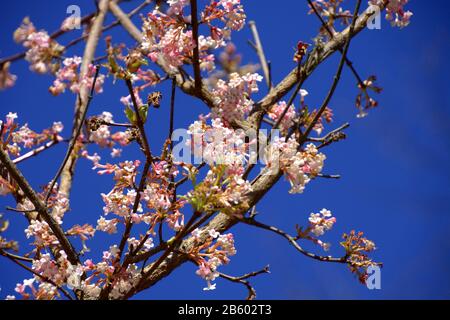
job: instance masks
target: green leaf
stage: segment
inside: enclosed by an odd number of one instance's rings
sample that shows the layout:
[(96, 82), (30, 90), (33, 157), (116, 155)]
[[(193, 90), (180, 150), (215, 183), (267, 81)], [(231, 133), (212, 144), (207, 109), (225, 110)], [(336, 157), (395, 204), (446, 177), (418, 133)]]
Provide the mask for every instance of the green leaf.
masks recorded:
[(136, 116), (133, 110), (128, 106), (127, 106), (125, 110), (125, 114), (130, 122), (133, 124), (137, 123), (136, 122)]

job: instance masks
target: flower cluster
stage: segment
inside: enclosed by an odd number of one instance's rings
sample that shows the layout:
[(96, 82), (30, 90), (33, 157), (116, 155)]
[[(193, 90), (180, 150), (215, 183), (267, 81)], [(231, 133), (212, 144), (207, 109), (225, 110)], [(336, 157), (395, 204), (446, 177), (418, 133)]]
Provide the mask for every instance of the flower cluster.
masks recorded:
[(37, 31), (29, 18), (25, 18), (22, 23), (22, 25), (14, 32), (14, 39), (16, 42), (21, 44), (28, 49), (25, 58), (30, 64), (30, 69), (35, 72), (42, 74), (53, 71), (58, 68), (58, 63), (54, 60), (60, 57), (64, 50), (64, 48), (51, 38), (46, 31)]
[(346, 251), (347, 261), (350, 268), (351, 272), (356, 274), (361, 283), (365, 283), (368, 277), (367, 272), (367, 268), (371, 266), (381, 265), (373, 261), (368, 257), (368, 254), (376, 249), (374, 242), (371, 241), (364, 237), (363, 236), (363, 232), (358, 232), (352, 231), (348, 234), (344, 234), (343, 237), (344, 241), (341, 242), (341, 246), (343, 246)]
[[(157, 10), (155, 10), (149, 14), (143, 25), (144, 37), (141, 47), (143, 50), (153, 62), (157, 61), (172, 69), (176, 68), (187, 62), (191, 62), (193, 50), (196, 44), (195, 43), (192, 32), (188, 27), (186, 22), (187, 18), (182, 17), (184, 9), (189, 3), (189, 1), (183, 0), (173, 0), (168, 1), (169, 9), (165, 14)], [(226, 45), (226, 40), (230, 39), (231, 31), (242, 29), (245, 23), (245, 14), (239, 0), (222, 0), (220, 1), (212, 1), (201, 14), (201, 19), (200, 23), (205, 23), (210, 29), (210, 35), (199, 35), (198, 42), (199, 47), (200, 69), (208, 71), (212, 71), (215, 67), (214, 55), (209, 52)], [(214, 24), (215, 21), (220, 21), (223, 25)]]
[(322, 170), (326, 156), (318, 151), (317, 147), (313, 144), (308, 144), (303, 150), (299, 151), (299, 145), (297, 141), (294, 137), (290, 137), (286, 142), (284, 138), (275, 137), (273, 142), (267, 146), (264, 156), (268, 173), (271, 174), (279, 168), (284, 174), (291, 185), (290, 193), (303, 193), (306, 184), (310, 182), (311, 178), (315, 178)]
[[(112, 213), (121, 217), (127, 217), (130, 215), (131, 209), (135, 201), (137, 193), (134, 189), (135, 180), (137, 173), (137, 169), (140, 164), (139, 161), (132, 162), (130, 161), (126, 161), (117, 165), (106, 164), (106, 165), (97, 164), (97, 168), (104, 169), (98, 172), (100, 174), (114, 174), (114, 179), (116, 183), (113, 189), (107, 194), (103, 194), (101, 195), (105, 204), (103, 210), (105, 215)], [(143, 211), (141, 207), (139, 211)]]
[[(94, 64), (90, 64), (88, 71), (84, 76), (85, 77), (80, 78), (79, 69), (81, 65), (82, 61), (81, 57), (75, 56), (76, 57), (68, 58), (64, 59), (62, 66), (56, 73), (56, 78), (53, 84), (49, 89), (52, 94), (56, 96), (64, 92), (68, 87), (72, 93), (78, 94), (81, 87), (91, 88), (94, 82), (94, 78), (96, 71)], [(101, 93), (103, 90), (103, 86), (105, 78), (105, 75), (99, 74), (95, 84), (95, 88), (94, 89), (96, 93)]]
[(245, 180), (240, 176), (235, 175), (227, 176), (226, 173), (226, 166), (222, 165), (219, 165), (211, 168), (202, 182), (196, 185), (193, 190), (187, 193), (186, 198), (189, 203), (193, 206), (195, 211), (200, 212), (211, 213), (218, 211), (230, 215), (234, 215), (248, 209), (248, 205), (245, 199), (245, 195), (252, 191), (252, 188), (250, 182)]
[[(186, 30), (181, 26), (176, 26), (165, 30), (163, 34), (159, 35), (159, 39), (144, 40), (143, 47), (150, 52), (149, 57), (154, 63), (160, 59), (171, 68), (176, 68), (180, 66), (184, 63), (186, 58), (191, 56), (193, 49), (195, 45), (192, 36), (192, 31)], [(148, 14), (150, 18), (147, 24), (152, 22), (156, 19), (152, 14)], [(145, 23), (143, 28), (149, 28)]]
[(297, 237), (300, 239), (304, 239), (309, 240), (316, 244), (320, 246), (326, 251), (328, 251), (331, 245), (330, 243), (326, 243), (317, 238), (323, 235), (327, 231), (331, 229), (336, 222), (336, 218), (332, 216), (331, 211), (326, 209), (322, 209), (319, 213), (311, 213), (309, 219), (309, 226), (304, 229), (297, 226)]
[(187, 145), (192, 147), (194, 156), (201, 159), (210, 166), (219, 165), (227, 165), (226, 175), (242, 175), (244, 171), (244, 166), (251, 155), (249, 147), (255, 144), (255, 141), (245, 141), (246, 135), (242, 130), (235, 130), (225, 126), (221, 119), (216, 118), (211, 120), (211, 125), (207, 125), (205, 119), (194, 122), (189, 128), (188, 133), (192, 136), (187, 141)]
[(252, 110), (254, 103), (250, 96), (254, 93), (258, 92), (258, 87), (257, 82), (262, 81), (262, 76), (256, 73), (252, 74), (247, 74), (242, 76), (237, 73), (232, 73), (228, 82), (220, 79), (217, 83), (213, 91), (213, 94), (215, 98), (215, 107), (213, 110), (213, 117), (219, 117), (227, 124), (235, 120), (241, 120)]
[[(317, 121), (314, 126), (313, 129), (319, 136), (321, 135), (324, 129), (324, 122), (329, 123), (333, 122), (333, 116), (334, 116), (332, 108), (326, 107), (321, 116)], [(306, 113), (304, 114), (303, 123), (305, 128), (309, 126), (315, 118), (318, 111), (316, 110), (315, 110), (308, 114)]]
[[(195, 273), (207, 281), (207, 287), (203, 290), (213, 290), (216, 288), (216, 284), (211, 283), (220, 275), (217, 270), (221, 265), (228, 264), (230, 261), (229, 257), (236, 254), (236, 250), (234, 244), (234, 239), (233, 234), (230, 233), (221, 235), (221, 234), (213, 229), (208, 232), (206, 236), (208, 239), (204, 245), (195, 247), (190, 253), (190, 255), (200, 268)], [(195, 239), (200, 239), (202, 235), (201, 234), (206, 232), (197, 229), (192, 232)]]
[(311, 213), (309, 220), (310, 224), (311, 231), (315, 236), (319, 236), (323, 235), (326, 231), (330, 230), (336, 221), (336, 219), (332, 216), (331, 211), (330, 211), (326, 209), (322, 209), (319, 213)]
[[(410, 22), (410, 18), (412, 17), (413, 13), (410, 11), (404, 11), (404, 7), (410, 0), (390, 0), (387, 5), (386, 10), (386, 19), (391, 21), (392, 26), (396, 26), (402, 28), (408, 26)], [(383, 0), (370, 0), (369, 4), (376, 5), (380, 5)]]
[[(229, 39), (231, 30), (239, 31), (245, 26), (246, 16), (243, 7), (240, 3), (240, 0), (220, 0), (218, 1), (211, 1), (211, 4), (205, 8), (204, 12), (202, 12), (202, 21), (207, 23), (211, 30), (212, 37), (215, 39), (219, 39), (224, 37)], [(214, 26), (212, 22), (216, 20), (220, 21), (225, 25), (220, 27)]]
[[(269, 111), (268, 116), (276, 122), (281, 121), (279, 127), (283, 133), (287, 133), (288, 129), (289, 129), (294, 125), (294, 121), (297, 115), (296, 112), (295, 108), (292, 104), (286, 111), (287, 105), (286, 101), (281, 101), (273, 106)], [(281, 116), (282, 116), (284, 117), (280, 120)], [(284, 111), (285, 112), (284, 116), (283, 116)]]
[(20, 155), (21, 151), (21, 147), (29, 149), (49, 141), (61, 142), (64, 139), (59, 135), (63, 129), (63, 124), (60, 122), (54, 122), (50, 128), (44, 129), (40, 134), (30, 129), (27, 124), (24, 125), (19, 128), (19, 124), (15, 121), (19, 116), (15, 113), (10, 112), (6, 116), (6, 121), (4, 122), (0, 120), (0, 139), (6, 147), (9, 153), (16, 156)]
[(53, 141), (62, 141), (63, 139), (59, 134), (63, 129), (63, 124), (60, 122), (55, 122), (50, 128), (43, 130), (43, 133), (38, 133), (30, 129), (27, 124), (24, 125), (17, 130), (12, 133), (12, 142), (19, 145), (20, 143), (25, 148), (31, 148), (38, 145), (43, 143), (48, 140)]

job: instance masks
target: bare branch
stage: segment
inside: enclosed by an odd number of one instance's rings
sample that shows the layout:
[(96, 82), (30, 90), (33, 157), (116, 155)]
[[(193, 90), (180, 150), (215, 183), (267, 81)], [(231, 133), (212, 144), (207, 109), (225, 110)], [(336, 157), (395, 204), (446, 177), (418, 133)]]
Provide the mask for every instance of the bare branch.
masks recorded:
[(42, 152), (54, 146), (60, 142), (57, 140), (53, 140), (46, 143), (46, 144), (39, 147), (21, 156), (14, 159), (12, 163), (17, 164), (23, 161), (32, 157), (36, 156)]
[(269, 268), (269, 266), (267, 266), (261, 270), (254, 272), (249, 273), (245, 275), (238, 277), (230, 276), (223, 273), (219, 273), (219, 276), (224, 279), (228, 280), (232, 282), (243, 284), (247, 289), (249, 291), (248, 295), (246, 299), (249, 300), (254, 300), (256, 297), (256, 290), (251, 286), (250, 282), (246, 279), (257, 276), (257, 275), (265, 273), (270, 273)]
[[(130, 18), (130, 14), (125, 14), (120, 8), (117, 3), (117, 0), (112, 0), (109, 4), (109, 8), (111, 12), (117, 19), (118, 23), (122, 24), (122, 25), (131, 35), (134, 39), (141, 39), (142, 35), (139, 29), (131, 22)], [(151, 2), (152, 1), (146, 1), (143, 3), (147, 4)], [(139, 42), (143, 40), (138, 40)]]
[[(90, 65), (95, 57), (95, 53), (100, 36), (102, 32), (102, 28), (108, 8), (109, 0), (100, 0), (98, 13), (91, 28), (87, 41), (82, 62), (80, 74), (81, 78), (85, 77), (88, 73)], [(61, 173), (61, 178), (59, 186), (59, 192), (65, 195), (69, 198), (70, 191), (72, 184), (74, 171), (77, 160), (77, 153), (75, 150), (71, 152), (69, 159)], [(89, 90), (85, 85), (81, 85), (79, 97), (76, 101), (75, 112), (75, 117), (72, 132), (75, 137), (76, 130), (84, 123), (83, 115), (86, 111), (89, 98)]]
[(291, 245), (298, 251), (302, 254), (310, 258), (321, 261), (328, 262), (343, 263), (347, 263), (347, 257), (335, 258), (328, 256), (322, 256), (311, 253), (307, 251), (300, 246), (296, 240), (296, 238), (290, 235), (276, 227), (267, 225), (257, 221), (252, 218), (244, 218), (240, 220), (240, 221), (246, 224), (260, 228), (266, 230), (273, 232), (283, 237), (288, 240)]
[(333, 96), (339, 82), (340, 78), (348, 51), (355, 27), (361, 3), (361, 0), (358, 0), (354, 10), (352, 22), (349, 29), (346, 42), (338, 68), (331, 87), (326, 97), (318, 111), (306, 130), (302, 135), (300, 141), (300, 145), (305, 141), (309, 135), (327, 107), (330, 101)]
[(195, 44), (193, 51), (193, 64), (195, 84), (195, 89), (198, 94), (201, 94), (201, 89), (202, 83), (200, 67), (199, 45), (198, 34), (198, 15), (197, 0), (190, 0), (191, 6), (191, 15), (192, 31), (193, 37)]
[(259, 58), (264, 75), (268, 89), (271, 90), (272, 88), (271, 78), (269, 66), (266, 58), (256, 25), (255, 21), (249, 21), (249, 26), (252, 32), (253, 37), (255, 42), (254, 47)]

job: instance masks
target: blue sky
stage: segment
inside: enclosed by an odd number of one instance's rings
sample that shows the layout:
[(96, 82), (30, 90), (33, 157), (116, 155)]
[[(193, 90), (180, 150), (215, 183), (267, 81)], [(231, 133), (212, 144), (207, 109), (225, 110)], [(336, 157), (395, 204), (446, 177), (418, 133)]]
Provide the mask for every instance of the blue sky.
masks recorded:
[[(393, 29), (383, 18), (381, 30), (365, 31), (352, 42), (349, 56), (362, 76), (376, 74), (384, 91), (379, 97), (380, 107), (363, 119), (357, 119), (354, 101), (356, 94), (355, 81), (347, 69), (330, 104), (336, 115), (330, 129), (349, 121), (348, 139), (326, 149), (327, 160), (324, 173), (343, 175), (341, 180), (316, 180), (309, 184), (303, 195), (288, 195), (288, 182), (280, 181), (257, 207), (261, 221), (278, 226), (293, 233), (295, 224), (306, 224), (308, 215), (325, 207), (331, 210), (337, 218), (336, 227), (324, 237), (333, 244), (331, 255), (343, 254), (338, 245), (341, 234), (353, 229), (361, 230), (378, 245), (374, 258), (385, 263), (382, 272), (382, 289), (371, 291), (359, 283), (344, 265), (321, 263), (303, 257), (279, 237), (244, 225), (234, 228), (238, 253), (222, 271), (229, 274), (240, 275), (270, 265), (272, 274), (259, 276), (252, 281), (260, 299), (413, 299), (450, 298), (450, 240), (448, 236), (450, 229), (450, 128), (449, 63), (447, 58), (450, 48), (449, 3), (443, 0), (430, 2), (413, 0), (407, 8), (414, 12), (411, 25), (403, 30)], [(293, 66), (292, 60), (293, 48), (298, 41), (312, 42), (319, 25), (315, 17), (306, 15), (306, 1), (286, 1), (274, 7), (273, 2), (243, 0), (249, 19), (256, 21), (268, 59), (272, 61), (273, 79), (275, 83), (281, 80)], [(18, 112), (20, 122), (28, 122), (33, 129), (41, 130), (55, 121), (63, 121), (66, 125), (65, 134), (69, 132), (75, 97), (68, 93), (55, 99), (47, 91), (53, 79), (29, 73), (27, 63), (22, 61), (12, 65), (12, 72), (19, 76), (17, 85), (9, 91), (0, 92), (0, 112), (2, 117), (10, 111)], [(36, 27), (54, 31), (66, 16), (67, 5), (79, 3), (83, 15), (93, 10), (93, 0), (35, 1), (5, 2), (1, 13), (0, 56), (7, 56), (22, 49), (12, 41), (12, 34), (24, 16), (30, 16)], [(140, 294), (137, 298), (154, 299), (240, 299), (246, 296), (245, 288), (222, 280), (217, 281), (217, 291), (203, 293), (204, 281), (194, 274), (195, 266), (186, 264), (151, 289)], [(64, 226), (95, 222), (102, 211), (102, 202), (99, 194), (110, 190), (112, 181), (107, 177), (97, 177), (86, 161), (80, 160), (71, 201), (72, 210), (67, 215)], [(61, 145), (21, 165), (24, 174), (36, 188), (50, 181), (66, 149)], [(306, 100), (310, 106), (319, 106), (328, 89), (336, 68), (338, 56), (333, 56), (303, 85), (310, 93)], [(91, 115), (107, 110), (122, 118), (122, 106), (117, 100), (126, 93), (125, 85), (108, 83), (105, 94), (96, 97), (91, 106)], [(176, 127), (185, 127), (194, 120), (197, 114), (209, 112), (202, 104), (179, 93), (177, 103)], [(161, 109), (151, 113), (148, 131), (154, 149), (158, 151), (167, 131), (168, 105), (167, 99)], [(30, 276), (4, 259), (0, 261), (0, 299), (12, 292), (16, 283)], [(11, 222), (12, 227), (8, 235), (24, 241), (25, 220), (16, 214), (4, 211), (4, 207), (13, 203), (11, 198), (0, 198), (0, 209)], [(246, 42), (251, 36), (250, 30), (246, 28), (233, 37), (246, 62), (259, 62)], [(93, 251), (106, 249), (114, 239), (100, 234), (90, 244)], [(132, 43), (128, 37), (115, 30), (113, 39)], [(140, 155), (132, 148), (127, 158), (133, 159)], [(82, 46), (71, 49), (70, 54), (81, 54)], [(63, 44), (79, 34), (61, 37)], [(125, 4), (124, 8), (131, 9), (140, 1)], [(169, 88), (164, 84), (162, 90), (166, 97)], [(319, 252), (320, 248), (306, 246)]]

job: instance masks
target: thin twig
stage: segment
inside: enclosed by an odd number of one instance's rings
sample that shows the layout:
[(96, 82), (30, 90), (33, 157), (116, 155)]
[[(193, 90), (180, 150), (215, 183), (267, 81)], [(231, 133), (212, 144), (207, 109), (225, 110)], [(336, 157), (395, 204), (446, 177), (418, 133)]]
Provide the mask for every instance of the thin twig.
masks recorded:
[(173, 78), (172, 82), (171, 93), (170, 108), (169, 127), (169, 132), (168, 139), (170, 139), (170, 149), (172, 152), (173, 146), (172, 135), (174, 131), (174, 125), (175, 107), (176, 87), (176, 82)]
[(30, 210), (22, 210), (15, 208), (7, 206), (7, 207), (4, 208), (8, 211), (20, 213), (32, 213), (38, 211), (34, 209)]
[(253, 44), (260, 61), (261, 65), (263, 71), (267, 86), (269, 90), (269, 92), (272, 88), (271, 78), (269, 66), (266, 58), (256, 25), (255, 21), (249, 21), (249, 26), (251, 30), (255, 43)]
[(266, 273), (270, 273), (269, 268), (269, 266), (267, 266), (261, 270), (254, 272), (249, 273), (245, 275), (238, 277), (227, 275), (223, 273), (219, 273), (220, 277), (230, 281), (233, 282), (242, 284), (246, 287), (249, 292), (247, 298), (247, 300), (252, 300), (256, 298), (256, 290), (251, 286), (250, 282), (246, 279), (257, 276), (258, 275)]
[(14, 159), (12, 163), (17, 164), (29, 158), (36, 156), (42, 152), (54, 146), (59, 143), (59, 141), (55, 139), (46, 143), (46, 144), (39, 147), (33, 150), (32, 150), (25, 154), (21, 156)]
[(49, 198), (53, 191), (53, 189), (57, 181), (63, 172), (69, 159), (71, 156), (81, 132), (86, 116), (88, 110), (94, 94), (95, 88), (96, 83), (99, 75), (100, 67), (96, 65), (96, 70), (91, 89), (87, 102), (80, 119), (78, 126), (75, 131), (68, 148), (64, 159), (57, 172), (55, 176), (52, 180), (49, 186), (45, 199), (45, 203), (47, 204)]
[(295, 237), (292, 236), (276, 227), (265, 224), (255, 220), (254, 218), (244, 218), (240, 220), (240, 221), (246, 224), (260, 228), (266, 230), (273, 232), (287, 239), (294, 248), (302, 254), (310, 258), (321, 261), (339, 263), (347, 263), (347, 257), (336, 258), (329, 256), (322, 256), (311, 253), (302, 248), (297, 242)]
[(133, 128), (136, 127), (132, 124), (128, 123), (112, 123), (114, 122), (101, 121), (102, 126), (103, 125), (115, 127)]
[[(149, 270), (144, 272), (139, 283), (148, 276), (152, 274), (159, 266), (180, 243), (181, 241), (188, 232), (190, 228), (194, 223), (201, 215), (201, 213), (196, 211), (192, 215), (190, 219), (181, 231), (170, 241), (169, 240), (169, 245), (165, 252), (159, 257), (157, 261), (152, 264)], [(139, 289), (139, 284), (136, 287), (131, 290)]]
[(317, 176), (322, 178), (331, 179), (340, 179), (341, 177), (340, 175), (336, 175), (322, 174), (318, 174)]
[[(134, 38), (138, 38), (142, 37), (140, 30), (135, 26), (131, 23), (130, 25), (130, 18), (133, 16), (130, 14), (126, 14), (121, 10), (116, 1), (114, 1), (114, 0), (110, 2), (109, 7), (110, 10), (117, 19), (117, 24), (122, 24), (122, 26), (127, 26), (127, 29), (133, 37)], [(146, 5), (152, 1), (145, 1), (144, 4)]]
[(136, 118), (136, 126), (138, 127), (143, 145), (144, 150), (143, 151), (147, 159), (149, 159), (152, 163), (153, 159), (152, 155), (147, 136), (145, 131), (144, 124), (143, 120), (140, 113), (140, 107), (137, 102), (137, 98), (136, 98), (132, 83), (130, 79), (126, 79), (125, 82), (131, 97), (133, 107)]
[(8, 257), (13, 258), (13, 259), (22, 261), (27, 262), (31, 262), (35, 261), (33, 259), (21, 256), (10, 253), (2, 249), (0, 249), (0, 254), (6, 257)]
[(192, 33), (195, 45), (193, 52), (193, 67), (194, 71), (195, 89), (198, 94), (201, 94), (201, 89), (202, 83), (200, 67), (199, 44), (198, 18), (197, 0), (190, 0), (191, 6)]

